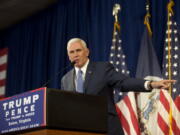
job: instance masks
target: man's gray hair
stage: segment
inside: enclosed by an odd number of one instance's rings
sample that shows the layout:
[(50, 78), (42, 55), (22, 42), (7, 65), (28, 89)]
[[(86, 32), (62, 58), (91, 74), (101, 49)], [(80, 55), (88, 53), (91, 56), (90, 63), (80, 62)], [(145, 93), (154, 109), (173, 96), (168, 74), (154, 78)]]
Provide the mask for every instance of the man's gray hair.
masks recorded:
[(67, 44), (67, 51), (68, 49), (72, 43), (78, 42), (82, 44), (84, 48), (87, 48), (86, 42), (83, 40), (79, 38), (73, 38), (69, 40)]

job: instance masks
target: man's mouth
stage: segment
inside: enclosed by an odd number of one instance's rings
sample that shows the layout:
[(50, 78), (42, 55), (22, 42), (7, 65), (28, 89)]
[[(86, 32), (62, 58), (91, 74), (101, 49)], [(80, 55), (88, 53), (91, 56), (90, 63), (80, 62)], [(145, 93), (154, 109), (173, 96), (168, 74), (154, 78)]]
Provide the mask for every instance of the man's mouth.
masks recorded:
[(79, 62), (80, 61), (76, 59), (75, 61), (74, 59), (75, 64)]

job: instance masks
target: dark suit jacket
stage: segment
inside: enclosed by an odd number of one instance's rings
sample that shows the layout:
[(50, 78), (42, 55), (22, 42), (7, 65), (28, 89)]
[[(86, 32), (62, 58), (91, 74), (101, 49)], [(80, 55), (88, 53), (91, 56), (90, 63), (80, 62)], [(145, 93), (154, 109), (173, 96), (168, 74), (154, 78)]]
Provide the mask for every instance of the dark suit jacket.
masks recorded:
[[(130, 78), (120, 73), (115, 71), (113, 65), (107, 62), (92, 62), (90, 61), (89, 65), (88, 65), (85, 78), (84, 91), (85, 94), (98, 95), (103, 95), (107, 97), (108, 103), (108, 120), (109, 118), (108, 127), (108, 135), (123, 135), (122, 126), (121, 128), (120, 124), (116, 111), (113, 98), (113, 89), (116, 88), (120, 89), (122, 91), (126, 92), (131, 90), (136, 91), (145, 91), (144, 87), (144, 83), (145, 81), (141, 79), (136, 79)], [(75, 91), (75, 81), (74, 83), (75, 70), (73, 69), (70, 71), (62, 78), (61, 83), (61, 89), (69, 91)]]

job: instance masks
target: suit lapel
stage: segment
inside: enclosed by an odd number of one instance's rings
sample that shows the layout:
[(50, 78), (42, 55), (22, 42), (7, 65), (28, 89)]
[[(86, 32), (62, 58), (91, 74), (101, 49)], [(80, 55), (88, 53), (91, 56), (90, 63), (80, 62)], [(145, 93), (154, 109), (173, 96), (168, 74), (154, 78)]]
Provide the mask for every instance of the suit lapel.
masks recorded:
[(91, 83), (89, 81), (91, 80), (93, 73), (93, 69), (94, 67), (92, 62), (89, 62), (87, 69), (85, 78), (84, 87), (85, 93), (87, 93), (87, 91), (88, 85)]
[(68, 86), (70, 90), (75, 91), (75, 70), (73, 68), (70, 72), (69, 78), (68, 81), (69, 79), (68, 84), (70, 86)]

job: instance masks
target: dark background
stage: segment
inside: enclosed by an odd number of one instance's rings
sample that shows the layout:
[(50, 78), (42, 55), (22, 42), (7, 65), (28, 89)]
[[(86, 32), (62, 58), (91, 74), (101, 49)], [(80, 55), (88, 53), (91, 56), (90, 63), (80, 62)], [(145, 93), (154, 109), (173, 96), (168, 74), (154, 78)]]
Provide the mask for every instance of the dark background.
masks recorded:
[[(143, 33), (143, 20), (146, 13), (145, 7), (146, 1), (144, 0), (59, 0), (57, 3), (44, 10), (37, 9), (38, 13), (35, 13), (30, 11), (26, 14), (31, 16), (27, 17), (23, 20), (19, 17), (18, 21), (13, 20), (12, 23), (17, 23), (13, 25), (7, 19), (7, 25), (3, 26), (2, 22), (4, 17), (0, 16), (1, 31), (0, 32), (0, 48), (7, 47), (9, 48), (8, 68), (7, 77), (7, 91), (6, 95), (9, 96), (26, 91), (41, 87), (48, 79), (53, 78), (47, 86), (51, 88), (60, 88), (60, 80), (67, 70), (63, 70), (69, 63), (66, 51), (66, 44), (69, 39), (75, 37), (83, 38), (87, 43), (91, 53), (91, 59), (95, 61), (108, 61), (109, 57), (110, 48), (112, 40), (113, 24), (114, 18), (112, 15), (112, 8), (115, 3), (119, 3), (122, 9), (119, 16), (121, 26), (122, 40), (122, 44), (124, 52), (126, 55), (126, 61), (132, 76), (135, 76), (141, 38)], [(168, 0), (151, 0), (150, 3), (151, 21), (151, 25), (153, 32), (153, 42), (161, 66), (162, 63), (162, 58), (167, 15), (166, 8)], [(175, 0), (175, 5), (174, 10), (177, 23), (180, 24), (180, 0)], [(26, 8), (22, 8), (22, 11), (12, 15), (15, 16), (21, 16), (20, 12), (24, 13)], [(4, 11), (0, 5), (0, 13)], [(61, 72), (56, 78), (55, 76), (60, 70)], [(47, 5), (43, 6), (47, 8)]]

